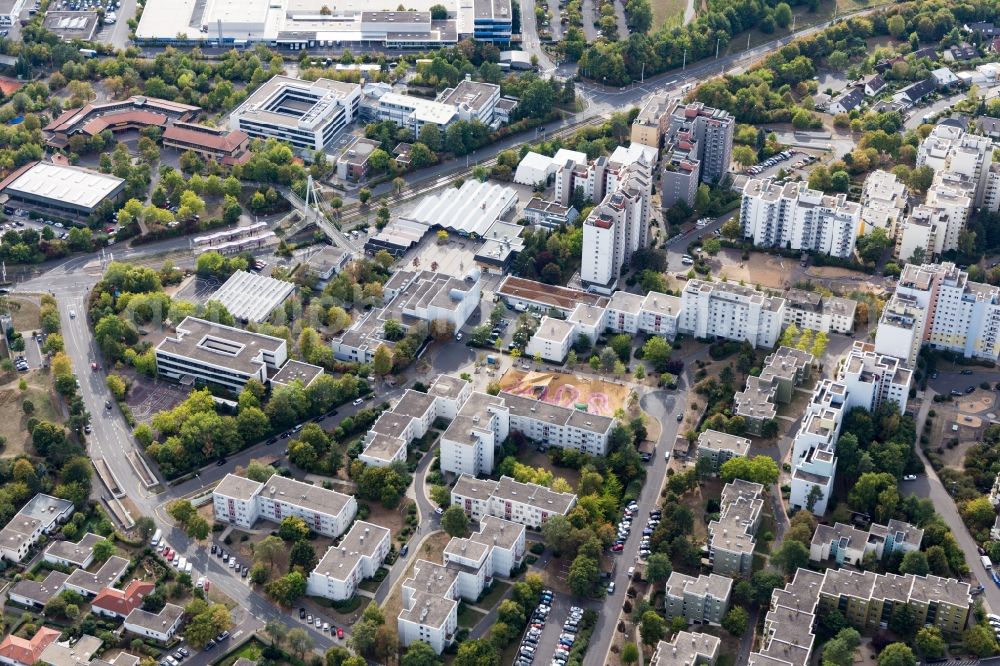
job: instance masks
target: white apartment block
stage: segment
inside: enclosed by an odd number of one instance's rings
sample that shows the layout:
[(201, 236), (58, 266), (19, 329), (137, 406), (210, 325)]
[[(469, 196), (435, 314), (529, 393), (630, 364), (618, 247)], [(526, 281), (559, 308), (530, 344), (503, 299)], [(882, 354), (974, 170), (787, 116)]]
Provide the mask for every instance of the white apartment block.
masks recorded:
[(443, 551), (443, 565), (421, 559), (415, 564), (413, 576), (402, 582), (403, 608), (398, 616), (397, 625), (400, 639), (405, 647), (418, 640), (426, 642), (439, 654), (453, 641), (457, 628), (457, 609), (460, 598), (474, 603), (496, 576), (508, 577), (523, 560), (525, 552), (525, 526), (488, 516), (482, 520), (479, 531), (466, 538), (452, 538)]
[(651, 658), (648, 666), (715, 666), (720, 653), (721, 639), (715, 636), (699, 632), (679, 631), (670, 642), (660, 640)]
[(989, 165), (983, 201), (983, 208), (994, 213), (1000, 211), (1000, 164), (993, 162)]
[(937, 125), (918, 147), (915, 166), (928, 166), (937, 174), (951, 173), (963, 176), (972, 183), (972, 199), (975, 206), (982, 206), (988, 177), (989, 166), (992, 162), (993, 141), (988, 137), (969, 134), (960, 128), (949, 125)]
[(674, 571), (666, 581), (665, 612), (667, 618), (684, 617), (689, 624), (693, 623), (719, 625), (728, 609), (733, 579), (716, 574), (700, 575), (696, 578)]
[(576, 495), (568, 493), (559, 493), (539, 485), (520, 483), (509, 477), (504, 476), (498, 481), (477, 479), (468, 475), (461, 475), (452, 490), (450, 504), (461, 506), (472, 519), (481, 521), (484, 517), (491, 516), (538, 529), (550, 515), (566, 515), (576, 504)]
[(576, 337), (576, 328), (573, 322), (545, 316), (541, 319), (538, 327), (525, 348), (525, 355), (530, 358), (538, 358), (557, 363), (564, 362)]
[(286, 340), (276, 337), (250, 332), (192, 317), (186, 317), (176, 326), (174, 336), (168, 335), (154, 348), (158, 376), (181, 382), (216, 385), (238, 393), (251, 378), (267, 384), (268, 371), (278, 371), (288, 359)]
[(709, 560), (713, 573), (730, 577), (749, 576), (752, 572), (753, 554), (756, 542), (754, 537), (759, 527), (761, 512), (764, 506), (763, 485), (737, 479), (725, 485), (722, 492), (720, 517), (709, 524)]
[(509, 435), (510, 427), (509, 412), (502, 397), (474, 391), (458, 411), (440, 439), (440, 470), (458, 474), (467, 474), (473, 476), (492, 473), (494, 467), (495, 451)]
[(844, 384), (824, 379), (817, 384), (793, 443), (791, 460), (792, 478), (789, 505), (792, 509), (808, 509), (811, 502), (813, 514), (821, 515), (825, 513), (832, 494), (837, 465), (836, 446), (846, 408), (847, 389)]
[(817, 332), (849, 334), (853, 329), (857, 302), (853, 300), (834, 296), (824, 296), (818, 293), (792, 288), (784, 292), (785, 305), (782, 328), (793, 324), (800, 330), (810, 329)]
[(249, 529), (259, 518), (279, 524), (287, 516), (298, 516), (314, 531), (327, 537), (338, 537), (346, 531), (357, 511), (357, 502), (355, 497), (273, 474), (266, 482), (260, 483), (229, 473), (213, 490), (213, 501), (216, 520)]
[[(875, 344), (876, 350), (905, 349), (915, 358), (915, 350), (925, 344), (933, 348), (960, 353), (967, 357), (995, 360), (1000, 356), (1000, 341), (997, 336), (1000, 325), (1000, 289), (991, 285), (969, 281), (967, 273), (949, 262), (938, 264), (906, 265), (896, 286), (894, 308), (883, 315), (876, 333)], [(906, 316), (895, 317), (901, 313)]]
[(789, 404), (792, 400), (794, 388), (810, 377), (814, 358), (811, 354), (791, 347), (782, 346), (765, 358), (765, 364), (759, 376), (748, 377), (745, 389), (734, 396), (735, 413), (745, 419), (748, 433), (757, 435), (761, 434), (764, 423), (775, 418), (778, 404)]
[(872, 412), (883, 403), (895, 402), (901, 415), (905, 411), (912, 379), (912, 371), (902, 366), (900, 358), (875, 352), (875, 345), (856, 340), (839, 368), (838, 379), (847, 389), (847, 408), (861, 407)]
[(902, 260), (910, 260), (917, 251), (923, 252), (923, 257), (929, 257), (957, 249), (961, 233), (966, 227), (973, 203), (973, 184), (967, 177), (949, 172), (937, 173), (929, 189), (924, 203), (914, 208), (903, 224), (897, 238), (895, 255)]
[(609, 294), (614, 290), (623, 268), (628, 266), (634, 252), (648, 245), (648, 228), (650, 216), (651, 178), (652, 164), (642, 155), (638, 160), (623, 170), (616, 189), (610, 191), (592, 211), (583, 224), (583, 245), (581, 267), (581, 277), (584, 285), (594, 292)]
[(780, 187), (770, 179), (752, 179), (745, 185), (741, 207), (741, 223), (744, 237), (751, 240), (757, 246), (811, 251), (840, 258), (851, 258), (861, 218), (861, 207), (856, 203), (847, 201), (846, 194), (829, 195), (808, 188), (803, 182), (789, 182)]
[(907, 188), (894, 174), (881, 170), (876, 170), (867, 176), (864, 183), (861, 199), (861, 228), (859, 235), (867, 233), (874, 229), (884, 229), (891, 240), (896, 237), (897, 228), (904, 216), (908, 203)]
[(339, 601), (348, 599), (354, 596), (358, 586), (364, 579), (371, 578), (382, 565), (390, 549), (390, 530), (364, 521), (356, 521), (340, 543), (330, 547), (309, 576), (307, 586), (307, 594)]
[(779, 338), (784, 317), (785, 299), (768, 296), (752, 288), (732, 283), (689, 280), (685, 285), (681, 297), (681, 308), (678, 320), (678, 332), (702, 339), (715, 337), (732, 340), (747, 340), (756, 347), (773, 347)]
[(698, 457), (709, 459), (713, 473), (718, 474), (723, 463), (734, 457), (746, 457), (750, 449), (751, 441), (746, 438), (719, 431), (708, 429), (700, 434), (695, 444)]
[(435, 396), (408, 389), (392, 408), (380, 414), (378, 418), (363, 440), (364, 448), (358, 458), (367, 465), (379, 467), (386, 467), (397, 461), (406, 462), (408, 443), (424, 436), (437, 417)]
[(307, 151), (323, 150), (338, 132), (357, 117), (362, 95), (361, 85), (322, 78), (312, 82), (277, 74), (250, 95), (230, 116), (230, 125), (233, 130), (242, 130), (251, 137), (264, 139), (275, 138), (290, 144), (295, 148)]
[[(588, 338), (594, 345), (606, 328), (605, 323), (607, 312), (606, 308), (586, 303), (578, 303), (575, 309), (570, 313), (565, 322), (572, 326), (571, 339), (571, 345), (581, 336)], [(546, 319), (552, 319), (546, 316), (539, 325), (540, 330)], [(548, 335), (553, 336), (552, 331)], [(565, 353), (568, 354), (568, 347)]]
[(529, 438), (546, 446), (575, 449), (593, 456), (606, 456), (608, 452), (608, 439), (616, 420), (610, 417), (584, 412), (574, 408), (569, 408), (525, 397), (503, 392), (499, 394), (509, 412), (510, 423), (509, 430), (519, 432)]
[(810, 560), (818, 562), (832, 560), (842, 567), (845, 563), (855, 566), (860, 566), (866, 553), (874, 553), (877, 560), (882, 560), (897, 552), (901, 554), (919, 550), (923, 535), (923, 530), (904, 522), (893, 519), (886, 525), (872, 524), (867, 532), (860, 530), (853, 526), (840, 523), (833, 525), (818, 525), (810, 546)]
[(75, 506), (70, 501), (39, 493), (32, 498), (0, 531), (0, 557), (11, 562), (20, 563), (42, 536), (53, 532), (72, 515)]
[(581, 153), (561, 150), (556, 154), (555, 184), (555, 198), (562, 206), (567, 206), (573, 197), (577, 194), (596, 203), (601, 201), (609, 194), (615, 191), (626, 180), (633, 165), (640, 162), (649, 169), (649, 175), (652, 176), (652, 167), (657, 161), (658, 152), (655, 147), (633, 142), (629, 147), (618, 146), (610, 156), (602, 156), (589, 163), (585, 161), (586, 156)]

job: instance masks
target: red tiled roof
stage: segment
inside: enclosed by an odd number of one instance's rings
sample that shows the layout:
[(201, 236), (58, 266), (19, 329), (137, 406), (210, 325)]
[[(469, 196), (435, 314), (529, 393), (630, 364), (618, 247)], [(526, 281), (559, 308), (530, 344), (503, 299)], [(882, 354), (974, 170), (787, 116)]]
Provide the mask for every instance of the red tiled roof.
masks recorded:
[(168, 118), (162, 114), (139, 110), (141, 111), (128, 111), (117, 113), (110, 113), (90, 120), (83, 127), (83, 131), (90, 135), (96, 135), (107, 129), (122, 125), (165, 126)]
[(96, 607), (125, 616), (140, 606), (144, 597), (154, 589), (154, 583), (134, 580), (123, 590), (107, 587), (102, 590), (93, 600), (92, 607)]
[(42, 652), (59, 637), (61, 632), (44, 626), (35, 633), (33, 638), (29, 640), (11, 635), (7, 636), (0, 644), (0, 657), (25, 665), (30, 666), (39, 661)]
[(197, 145), (202, 147), (222, 153), (231, 154), (241, 145), (250, 139), (247, 134), (240, 130), (231, 131), (226, 133), (219, 133), (208, 128), (204, 131), (174, 125), (167, 128), (163, 134), (163, 139)]

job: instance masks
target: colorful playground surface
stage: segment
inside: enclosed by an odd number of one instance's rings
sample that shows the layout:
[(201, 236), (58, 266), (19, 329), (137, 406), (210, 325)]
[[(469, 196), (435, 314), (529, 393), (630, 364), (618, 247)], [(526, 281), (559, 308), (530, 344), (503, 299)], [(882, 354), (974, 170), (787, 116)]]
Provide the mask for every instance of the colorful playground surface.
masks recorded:
[(525, 372), (511, 368), (500, 379), (501, 390), (519, 396), (532, 398), (548, 403), (604, 416), (613, 416), (618, 409), (624, 409), (629, 395), (629, 390), (627, 386), (606, 382), (602, 380), (585, 378), (570, 374), (554, 372)]

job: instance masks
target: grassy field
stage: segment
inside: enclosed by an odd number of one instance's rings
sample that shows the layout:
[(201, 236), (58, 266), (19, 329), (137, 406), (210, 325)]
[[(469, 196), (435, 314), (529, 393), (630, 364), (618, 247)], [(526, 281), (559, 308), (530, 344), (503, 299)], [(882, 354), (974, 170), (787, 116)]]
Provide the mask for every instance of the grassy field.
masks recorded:
[(18, 387), (18, 380), (0, 387), (0, 435), (7, 439), (1, 455), (12, 457), (26, 453), (29, 449), (30, 437), (25, 425), (28, 418), (22, 407), (25, 399), (30, 399), (35, 406), (33, 417), (61, 424), (62, 418), (53, 405), (49, 386), (49, 375), (36, 371), (27, 374), (28, 389), (22, 392)]
[(683, 21), (684, 12), (687, 4), (687, 0), (652, 0), (653, 22), (653, 30), (657, 29), (665, 24), (670, 27), (680, 26)]
[(485, 617), (485, 614), (473, 609), (462, 602), (459, 607), (457, 616), (458, 626), (470, 629), (474, 628), (483, 617)]
[(40, 327), (40, 311), (39, 306), (32, 302), (22, 299), (11, 299), (11, 315), (15, 331), (25, 331), (38, 330)]

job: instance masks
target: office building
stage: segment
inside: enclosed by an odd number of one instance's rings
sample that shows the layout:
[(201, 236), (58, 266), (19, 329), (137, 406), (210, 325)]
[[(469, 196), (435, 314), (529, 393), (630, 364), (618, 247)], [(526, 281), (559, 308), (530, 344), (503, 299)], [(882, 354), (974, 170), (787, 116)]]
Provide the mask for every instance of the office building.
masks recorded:
[(283, 305), (286, 299), (295, 292), (295, 283), (247, 271), (236, 271), (227, 280), (210, 298), (221, 303), (234, 318), (243, 322), (259, 323), (268, 319), (274, 310)]
[(353, 258), (352, 253), (335, 245), (327, 245), (318, 251), (309, 254), (306, 260), (307, 267), (316, 274), (320, 282), (327, 281), (344, 270)]
[(666, 582), (665, 613), (668, 620), (682, 616), (689, 624), (693, 623), (719, 625), (728, 610), (733, 579), (715, 573), (693, 577), (673, 571)]
[(284, 339), (246, 331), (189, 316), (176, 326), (174, 335), (168, 335), (154, 348), (158, 376), (188, 384), (205, 384), (221, 386), (237, 394), (251, 378), (267, 384), (269, 371), (278, 371), (287, 360), (287, 344)]
[(744, 188), (741, 206), (741, 222), (743, 235), (757, 246), (810, 251), (839, 258), (849, 258), (853, 255), (856, 238), (861, 219), (861, 207), (856, 203), (847, 201), (846, 194), (829, 195), (808, 188), (803, 182), (789, 182), (779, 186), (770, 179), (751, 179)]
[(876, 170), (867, 176), (864, 183), (861, 200), (861, 228), (858, 235), (863, 235), (877, 229), (885, 230), (891, 240), (896, 238), (898, 226), (904, 217), (908, 204), (907, 187), (899, 181), (895, 174), (881, 170)]
[(721, 638), (700, 632), (681, 631), (676, 633), (670, 642), (660, 640), (651, 658), (648, 666), (715, 666), (720, 653)]
[(354, 596), (358, 586), (363, 580), (373, 577), (384, 561), (390, 550), (390, 530), (364, 521), (356, 521), (350, 530), (339, 543), (329, 548), (326, 553), (309, 575), (307, 586), (307, 594), (337, 601), (344, 601)]
[(355, 498), (338, 492), (280, 476), (275, 474), (265, 482), (258, 482), (229, 473), (213, 490), (214, 513), (216, 520), (248, 529), (259, 519), (279, 523), (288, 516), (298, 516), (314, 531), (327, 537), (337, 537), (347, 530), (357, 511), (357, 502)]
[(1000, 342), (997, 338), (997, 331), (1000, 327), (1000, 289), (994, 286), (970, 281), (966, 272), (959, 269), (952, 263), (906, 265), (896, 286), (893, 309), (887, 308), (876, 331), (875, 349), (883, 351), (896, 348), (901, 356), (906, 349), (912, 358), (920, 346), (927, 345), (932, 348), (959, 353), (966, 357), (996, 360), (1000, 354)]
[(550, 229), (556, 228), (572, 223), (579, 215), (578, 211), (572, 206), (564, 206), (554, 201), (545, 201), (538, 197), (533, 197), (523, 211), (523, 218), (528, 220), (533, 224)]
[(566, 515), (576, 504), (576, 494), (556, 492), (536, 484), (518, 482), (504, 475), (499, 481), (482, 480), (463, 474), (452, 489), (451, 504), (461, 506), (472, 519), (480, 520), (487, 515), (538, 529), (550, 515)]
[(832, 296), (824, 296), (818, 292), (806, 291), (795, 288), (790, 288), (784, 292), (785, 305), (782, 329), (794, 324), (800, 330), (808, 329), (816, 332), (848, 334), (854, 329), (854, 321), (857, 304), (855, 300)]
[(760, 524), (761, 512), (764, 506), (763, 493), (763, 485), (736, 478), (722, 489), (719, 518), (709, 523), (708, 532), (709, 563), (714, 574), (733, 577), (748, 577), (752, 572), (753, 554), (756, 543), (755, 536)]
[(357, 182), (366, 178), (369, 172), (369, 159), (373, 152), (381, 146), (380, 142), (360, 136), (355, 138), (351, 143), (337, 159), (336, 164), (337, 178)]
[(902, 555), (908, 552), (919, 550), (924, 531), (904, 522), (893, 519), (886, 525), (872, 524), (867, 532), (839, 522), (834, 525), (818, 525), (810, 546), (810, 559), (817, 562), (832, 560), (840, 567), (846, 563), (855, 566), (860, 566), (866, 554), (873, 553), (876, 560), (883, 560), (897, 553)]
[(873, 413), (882, 404), (895, 403), (900, 414), (905, 411), (912, 379), (912, 371), (904, 367), (898, 357), (877, 353), (873, 344), (855, 340), (851, 349), (842, 362), (838, 372), (838, 381), (844, 384), (848, 394), (847, 409), (861, 407)]
[(104, 201), (119, 202), (123, 195), (125, 181), (115, 176), (75, 166), (66, 166), (45, 162), (31, 162), (11, 172), (0, 184), (0, 189), (7, 197), (6, 206), (24, 208), (41, 214), (72, 219), (88, 218)]
[(718, 474), (723, 463), (734, 457), (747, 457), (752, 442), (746, 438), (714, 430), (708, 429), (700, 434), (695, 445), (699, 459), (704, 458), (710, 461), (711, 469), (714, 474)]
[(730, 283), (690, 280), (685, 283), (681, 298), (678, 332), (701, 339), (714, 337), (732, 340), (747, 340), (756, 347), (773, 347), (779, 338), (784, 317), (785, 299), (772, 297), (746, 286)]
[(293, 148), (310, 152), (326, 149), (333, 137), (357, 117), (361, 96), (361, 85), (320, 78), (312, 82), (277, 74), (252, 93), (230, 116), (230, 125), (233, 130), (241, 130), (251, 137), (264, 139), (275, 138), (290, 144)]
[(748, 377), (745, 389), (734, 396), (735, 414), (745, 419), (748, 433), (757, 435), (761, 435), (765, 423), (773, 421), (777, 413), (777, 404), (789, 404), (792, 400), (794, 388), (810, 377), (814, 359), (811, 354), (794, 348), (783, 346), (767, 357), (761, 375)]
[[(501, 98), (501, 90), (499, 85), (472, 81), (468, 76), (453, 88), (447, 88), (438, 95), (438, 99), (441, 103), (456, 107), (462, 119), (478, 121), (485, 125), (493, 127), (500, 126), (496, 121), (496, 107)], [(492, 0), (479, 0), (485, 4), (492, 4)]]
[(191, 151), (208, 161), (219, 162), (227, 166), (245, 163), (250, 158), (249, 143), (249, 135), (239, 130), (229, 130), (192, 123), (175, 122), (164, 129), (162, 139), (164, 148), (172, 148), (181, 152)]
[(825, 513), (832, 494), (837, 465), (836, 448), (844, 415), (847, 410), (848, 389), (844, 384), (823, 379), (816, 385), (802, 421), (793, 441), (791, 462), (792, 468), (792, 481), (790, 490), (789, 505), (792, 509), (807, 509), (820, 516)]
[(623, 268), (629, 265), (633, 254), (648, 245), (648, 228), (650, 212), (651, 180), (651, 163), (643, 157), (625, 169), (617, 189), (611, 191), (591, 212), (583, 224), (583, 244), (581, 266), (581, 277), (584, 285), (598, 293), (610, 294), (614, 290)]
[(90, 138), (107, 130), (116, 133), (141, 130), (150, 127), (168, 128), (173, 123), (182, 125), (202, 111), (199, 107), (141, 95), (135, 95), (123, 100), (118, 100), (102, 103), (89, 103), (80, 108), (68, 109), (43, 128), (47, 145), (53, 148), (68, 148), (70, 137), (80, 134)]

